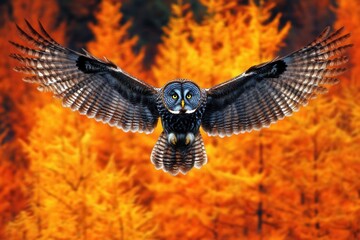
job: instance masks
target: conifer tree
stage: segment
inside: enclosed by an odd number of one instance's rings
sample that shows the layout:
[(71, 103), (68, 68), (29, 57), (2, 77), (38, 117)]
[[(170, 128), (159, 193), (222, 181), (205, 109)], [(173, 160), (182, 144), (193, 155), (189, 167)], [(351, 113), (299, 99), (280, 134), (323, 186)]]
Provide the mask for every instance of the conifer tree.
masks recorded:
[[(356, 46), (358, 46), (360, 42), (360, 30), (358, 26), (360, 19), (360, 9), (359, 5), (356, 1), (352, 1), (338, 0), (338, 8), (336, 9), (337, 19), (335, 25), (336, 28), (345, 27), (346, 30), (351, 32), (351, 42)], [(352, 87), (359, 87), (360, 85), (359, 83), (360, 69), (358, 62), (360, 58), (360, 51), (357, 47), (353, 47), (349, 53), (351, 57), (350, 59), (351, 65), (351, 71), (347, 80), (345, 79), (346, 82), (349, 82)]]
[(162, 44), (158, 46), (158, 54), (155, 60), (155, 65), (151, 68), (159, 86), (162, 86), (170, 80), (178, 78), (185, 78), (194, 79), (198, 70), (198, 63), (199, 57), (190, 42), (191, 35), (190, 28), (191, 25), (195, 24), (192, 13), (189, 9), (189, 4), (183, 4), (182, 1), (178, 1), (178, 4), (171, 4), (172, 15), (167, 26), (163, 28), (164, 33)]
[(210, 87), (240, 74), (248, 68), (255, 64), (259, 64), (266, 61), (272, 60), (279, 49), (283, 45), (282, 42), (290, 28), (289, 23), (280, 30), (278, 28), (281, 15), (277, 15), (272, 21), (267, 22), (271, 16), (271, 9), (275, 6), (272, 4), (262, 4), (258, 6), (252, 1), (246, 6), (238, 6), (236, 1), (223, 1), (201, 0), (208, 10), (208, 14), (203, 23), (199, 25), (195, 25), (192, 32), (195, 45), (202, 60), (207, 61), (203, 64), (199, 64), (198, 72), (204, 72), (208, 74), (207, 76), (202, 76), (205, 80), (201, 80), (206, 87)]
[(307, 108), (296, 114), (289, 120), (276, 125), (272, 129), (284, 133), (277, 135), (277, 145), (271, 144), (269, 149), (272, 153), (268, 156), (272, 177), (270, 186), (274, 186), (267, 193), (271, 201), (271, 206), (275, 209), (272, 213), (274, 223), (278, 225), (285, 232), (287, 237), (291, 239), (356, 239), (359, 228), (353, 225), (357, 218), (358, 193), (357, 189), (358, 179), (355, 174), (359, 166), (359, 154), (354, 150), (359, 144), (357, 131), (353, 124), (356, 120), (356, 112), (358, 107), (354, 105), (355, 92), (346, 90), (331, 96), (321, 96), (311, 102)]
[[(145, 239), (150, 239), (155, 228), (151, 223), (151, 214), (143, 207), (138, 205), (136, 194), (137, 189), (134, 185), (134, 170), (130, 168), (118, 171), (113, 160), (109, 161), (105, 168), (99, 169), (96, 159), (96, 152), (91, 151), (91, 127), (80, 120), (76, 114), (66, 114), (58, 109), (57, 104), (50, 104), (38, 111), (36, 125), (29, 137), (29, 143), (24, 146), (32, 162), (31, 167), (32, 176), (29, 180), (32, 186), (32, 194), (29, 208), (21, 212), (14, 222), (9, 223), (7, 229), (8, 239)], [(60, 122), (52, 121), (53, 117)]]
[(5, 37), (0, 38), (0, 52), (4, 55), (0, 60), (0, 142), (1, 155), (0, 168), (2, 177), (0, 181), (0, 214), (1, 218), (0, 223), (0, 239), (3, 239), (2, 233), (6, 222), (15, 218), (19, 211), (25, 208), (29, 194), (26, 190), (28, 185), (23, 180), (27, 174), (27, 168), (29, 164), (27, 157), (23, 152), (20, 143), (20, 139), (25, 140), (35, 120), (34, 116), (29, 110), (41, 106), (50, 99), (48, 95), (43, 95), (36, 93), (35, 87), (29, 87), (21, 79), (23, 76), (12, 70), (17, 65), (8, 55), (17, 51), (7, 42), (10, 40), (15, 41), (19, 41), (19, 36), (16, 30), (15, 23), (24, 26), (24, 16), (30, 23), (36, 23), (39, 19), (49, 32), (60, 42), (64, 43), (64, 25), (56, 23), (56, 21), (59, 9), (56, 1), (33, 1), (15, 0), (11, 2), (11, 11), (4, 11), (3, 14), (4, 23), (1, 27), (0, 34)]
[[(128, 30), (131, 25), (131, 20), (122, 25), (123, 15), (120, 11), (122, 3), (110, 0), (103, 0), (100, 4), (100, 8), (96, 15), (97, 21), (96, 25), (92, 24), (90, 27), (96, 39), (88, 44), (88, 51), (96, 56), (100, 57), (104, 56), (115, 63), (125, 71), (138, 78), (153, 84), (152, 77), (143, 69), (142, 64), (144, 53), (142, 50), (138, 53), (134, 53), (133, 49), (138, 39), (137, 37), (129, 37)], [(153, 136), (149, 135), (129, 132), (125, 133), (120, 129), (92, 121), (91, 125), (94, 127), (91, 133), (93, 140), (92, 144), (94, 151), (98, 152), (98, 159), (101, 165), (105, 165), (109, 158), (113, 156), (115, 163), (121, 168), (126, 168), (133, 165), (138, 171), (139, 187), (143, 187), (144, 183), (149, 181), (148, 177), (154, 170), (151, 165), (149, 156), (156, 140)], [(145, 193), (141, 198), (147, 198)]]
[(127, 72), (138, 78), (144, 77), (144, 70), (142, 66), (142, 62), (144, 57), (144, 51), (142, 50), (136, 54), (134, 52), (134, 47), (138, 40), (138, 37), (130, 37), (128, 33), (129, 28), (133, 22), (129, 21), (122, 25), (123, 15), (120, 10), (122, 5), (121, 2), (110, 0), (102, 0), (100, 4), (100, 9), (96, 14), (97, 24), (90, 24), (90, 27), (96, 39), (88, 44), (88, 48), (91, 53), (100, 58), (105, 57), (112, 61)]
[[(0, 174), (1, 178), (0, 179), (0, 239), (5, 239), (4, 230), (7, 223), (15, 218), (19, 212), (25, 208), (27, 202), (26, 185), (23, 180), (27, 173), (27, 165), (20, 165), (25, 161), (21, 160), (22, 156), (17, 154), (17, 146), (9, 142), (5, 142), (0, 145)], [(8, 160), (12, 159), (13, 161)]]
[[(38, 94), (35, 87), (29, 87), (26, 82), (21, 81), (23, 76), (13, 70), (17, 62), (5, 56), (0, 62), (0, 91), (4, 105), (10, 106), (7, 112), (7, 117), (0, 120), (7, 122), (12, 126), (8, 126), (16, 137), (24, 139), (27, 135), (28, 129), (30, 129), (34, 120), (32, 114), (28, 114), (28, 109), (43, 105), (43, 103), (49, 101), (50, 95)], [(7, 37), (0, 39), (0, 48), (2, 53), (7, 56), (11, 53), (18, 52), (8, 42), (9, 40), (18, 41), (19, 37), (14, 22), (24, 27), (24, 16), (31, 23), (36, 23), (39, 19), (43, 25), (54, 38), (61, 43), (64, 43), (65, 26), (56, 22), (59, 9), (56, 0), (46, 1), (34, 1), (16, 0), (11, 2), (13, 11), (11, 16), (6, 12), (7, 21), (0, 30), (0, 34)], [(23, 121), (16, 121), (21, 118)]]

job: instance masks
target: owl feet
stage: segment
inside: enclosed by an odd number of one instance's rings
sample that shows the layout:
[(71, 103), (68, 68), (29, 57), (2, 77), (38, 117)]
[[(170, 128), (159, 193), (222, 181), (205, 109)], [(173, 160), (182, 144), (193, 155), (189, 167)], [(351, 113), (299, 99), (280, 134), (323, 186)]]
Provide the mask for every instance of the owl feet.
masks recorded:
[(174, 133), (170, 133), (168, 136), (168, 143), (174, 145), (178, 144), (177, 143), (177, 138), (175, 134)]
[(174, 145), (172, 146), (182, 145), (186, 145), (186, 146), (190, 145), (194, 142), (195, 138), (194, 134), (189, 132), (190, 133), (184, 134), (178, 134), (172, 133), (168, 134), (168, 138), (167, 139), (169, 144)]

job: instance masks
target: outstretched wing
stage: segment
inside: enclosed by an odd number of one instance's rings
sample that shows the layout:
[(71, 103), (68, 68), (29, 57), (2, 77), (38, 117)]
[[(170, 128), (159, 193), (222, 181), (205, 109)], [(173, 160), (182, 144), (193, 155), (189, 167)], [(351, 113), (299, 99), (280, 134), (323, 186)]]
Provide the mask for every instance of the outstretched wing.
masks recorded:
[(14, 69), (17, 71), (33, 75), (25, 77), (23, 81), (40, 84), (38, 88), (41, 91), (49, 91), (53, 92), (55, 96), (62, 99), (63, 106), (79, 111), (82, 114), (113, 126), (117, 126), (125, 131), (152, 132), (157, 123), (159, 114), (156, 105), (157, 90), (153, 87), (133, 77), (126, 73), (110, 61), (103, 61), (86, 52), (82, 54), (62, 46), (52, 39), (39, 22), (41, 34), (39, 33), (26, 21), (28, 32), (23, 31), (18, 25), (17, 27), (20, 34), (25, 40), (37, 48), (30, 48), (14, 42), (9, 41), (15, 47), (28, 56), (24, 56), (20, 54), (11, 54), (12, 57), (24, 64)]
[(342, 28), (329, 35), (330, 28), (326, 28), (319, 37), (307, 46), (285, 57), (273, 60), (273, 61), (252, 67), (241, 75), (229, 81), (211, 88), (207, 90), (208, 100), (205, 112), (202, 119), (202, 128), (210, 135), (228, 136), (269, 126), (270, 124), (290, 115), (300, 107), (306, 105), (310, 99), (314, 98), (318, 94), (327, 92), (327, 89), (322, 86), (328, 84), (334, 84), (339, 81), (335, 77), (345, 71), (344, 64), (349, 60), (344, 54), (346, 49), (352, 46), (351, 44), (345, 45), (344, 41), (349, 38), (350, 34), (342, 34)]

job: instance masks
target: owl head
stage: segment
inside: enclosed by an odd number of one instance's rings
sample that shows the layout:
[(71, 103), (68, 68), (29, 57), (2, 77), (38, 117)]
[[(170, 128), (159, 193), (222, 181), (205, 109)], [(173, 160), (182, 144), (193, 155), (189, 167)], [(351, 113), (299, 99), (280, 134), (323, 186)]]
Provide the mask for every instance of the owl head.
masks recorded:
[(201, 95), (201, 91), (199, 87), (194, 83), (188, 80), (176, 80), (171, 82), (164, 86), (162, 94), (162, 99), (167, 110), (174, 114), (178, 114), (183, 113), (187, 114), (192, 113), (197, 110), (200, 105)]

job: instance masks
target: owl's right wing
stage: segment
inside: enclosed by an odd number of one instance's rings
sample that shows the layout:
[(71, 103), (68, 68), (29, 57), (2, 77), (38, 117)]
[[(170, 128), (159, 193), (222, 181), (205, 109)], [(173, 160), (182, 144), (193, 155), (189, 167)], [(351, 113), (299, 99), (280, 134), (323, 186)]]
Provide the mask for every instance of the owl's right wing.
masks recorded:
[(24, 46), (14, 42), (9, 42), (22, 52), (29, 56), (25, 56), (18, 54), (11, 54), (11, 56), (21, 62), (24, 66), (16, 67), (15, 70), (33, 75), (24, 78), (24, 81), (39, 84), (38, 90), (54, 92), (54, 96), (62, 99), (63, 106), (79, 111), (83, 115), (122, 129), (125, 131), (152, 132), (157, 123), (159, 115), (156, 105), (157, 89), (133, 77), (126, 73), (110, 61), (103, 61), (86, 52), (82, 54), (62, 46), (52, 39), (39, 22), (40, 28), (42, 34), (39, 33), (26, 21), (29, 34), (17, 26), (20, 35), (28, 42), (37, 47), (37, 49)]
[(307, 46), (285, 57), (279, 58), (267, 63), (252, 67), (243, 74), (233, 79), (219, 85), (213, 87), (207, 90), (207, 96), (208, 96), (206, 109), (202, 119), (202, 128), (210, 135), (228, 136), (265, 127), (285, 117), (289, 116), (301, 106), (306, 105), (310, 99), (315, 97), (318, 94), (326, 92), (328, 90), (322, 86), (328, 84), (334, 84), (339, 81), (334, 77), (344, 72), (345, 68), (342, 66), (347, 62), (348, 58), (344, 55), (345, 49), (351, 47), (351, 44), (344, 44), (344, 42), (351, 34), (342, 35), (342, 28), (329, 35), (329, 28), (326, 28), (320, 36)]

